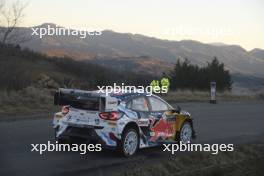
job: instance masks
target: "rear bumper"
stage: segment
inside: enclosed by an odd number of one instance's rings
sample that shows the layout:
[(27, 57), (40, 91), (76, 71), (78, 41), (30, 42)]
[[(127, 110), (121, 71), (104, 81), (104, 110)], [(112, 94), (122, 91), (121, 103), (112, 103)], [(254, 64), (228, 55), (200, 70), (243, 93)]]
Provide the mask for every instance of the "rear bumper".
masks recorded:
[(76, 127), (72, 126), (68, 126), (59, 136), (58, 138), (73, 141), (78, 141), (76, 140), (87, 142), (95, 142), (104, 144), (104, 142), (96, 132), (94, 128)]
[(57, 136), (58, 139), (62, 139), (67, 141), (70, 143), (97, 143), (102, 144), (103, 147), (110, 148), (115, 147), (117, 146), (117, 142), (116, 140), (111, 138), (109, 133), (105, 132), (104, 133), (103, 127), (81, 127), (71, 126), (67, 126), (64, 130), (63, 132), (62, 132), (58, 135)]

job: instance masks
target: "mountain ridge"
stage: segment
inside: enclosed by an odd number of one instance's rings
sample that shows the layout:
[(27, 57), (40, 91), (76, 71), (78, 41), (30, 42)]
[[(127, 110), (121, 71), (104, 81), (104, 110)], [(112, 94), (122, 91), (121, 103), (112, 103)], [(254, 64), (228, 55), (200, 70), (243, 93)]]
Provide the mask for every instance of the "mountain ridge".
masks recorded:
[[(219, 61), (225, 63), (227, 69), (232, 73), (249, 75), (253, 76), (264, 77), (264, 61), (262, 58), (258, 58), (255, 54), (245, 49), (238, 45), (228, 45), (226, 44), (219, 46), (204, 43), (192, 40), (184, 40), (176, 41), (160, 39), (139, 34), (125, 33), (120, 33), (109, 30), (104, 30), (100, 36), (87, 36), (87, 38), (82, 39), (78, 36), (45, 36), (41, 39), (37, 36), (33, 36), (31, 41), (24, 43), (22, 47), (27, 47), (34, 50), (51, 56), (70, 57), (76, 60), (95, 61), (100, 65), (100, 59), (103, 63), (108, 59), (113, 60), (115, 59), (125, 61), (129, 59), (128, 66), (134, 58), (138, 58), (146, 56), (153, 61), (153, 67), (161, 62), (165, 69), (161, 69), (160, 74), (168, 69), (174, 68), (172, 63), (175, 63), (177, 59), (181, 59), (188, 58), (193, 64), (197, 64), (203, 67), (215, 57), (217, 57)], [(45, 23), (44, 26), (50, 24), (57, 25), (53, 23)], [(136, 66), (134, 69), (137, 70)]]

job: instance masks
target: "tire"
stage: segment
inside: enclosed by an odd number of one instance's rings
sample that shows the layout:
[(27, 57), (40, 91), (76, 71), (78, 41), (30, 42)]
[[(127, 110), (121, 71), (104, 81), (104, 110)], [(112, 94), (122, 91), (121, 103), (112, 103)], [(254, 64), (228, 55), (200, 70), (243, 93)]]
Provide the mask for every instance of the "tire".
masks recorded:
[(125, 129), (124, 133), (123, 133), (121, 142), (119, 146), (119, 150), (123, 156), (128, 157), (129, 157), (135, 154), (137, 151), (139, 147), (139, 137), (138, 133), (135, 129), (131, 128), (127, 129)]
[(192, 127), (190, 123), (191, 122), (184, 122), (182, 126), (178, 136), (177, 135), (177, 140), (178, 142), (182, 141), (181, 142), (186, 144), (187, 143), (189, 142), (190, 144), (192, 140), (192, 134), (193, 132)]

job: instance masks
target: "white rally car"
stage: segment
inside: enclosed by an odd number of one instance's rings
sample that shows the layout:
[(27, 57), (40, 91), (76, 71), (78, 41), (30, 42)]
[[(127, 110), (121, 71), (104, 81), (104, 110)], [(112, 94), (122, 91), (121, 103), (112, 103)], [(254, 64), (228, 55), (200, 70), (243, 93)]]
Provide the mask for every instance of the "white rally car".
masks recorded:
[(107, 96), (102, 93), (97, 93), (97, 91), (88, 91), (69, 89), (60, 89), (55, 93), (54, 100), (55, 105), (62, 105), (62, 111), (55, 113), (53, 123), (56, 139), (60, 142), (72, 142), (76, 140), (80, 140), (86, 142), (86, 143), (93, 142), (101, 143), (104, 147), (113, 148), (117, 148), (123, 155), (128, 156), (135, 154), (138, 149), (147, 147), (156, 146), (165, 143), (172, 143), (181, 141), (186, 143), (192, 140), (195, 136), (195, 132), (193, 126), (193, 121), (189, 113), (184, 111), (181, 111), (179, 107), (175, 109), (165, 101), (156, 95), (149, 96), (144, 93), (135, 93), (111, 94)]

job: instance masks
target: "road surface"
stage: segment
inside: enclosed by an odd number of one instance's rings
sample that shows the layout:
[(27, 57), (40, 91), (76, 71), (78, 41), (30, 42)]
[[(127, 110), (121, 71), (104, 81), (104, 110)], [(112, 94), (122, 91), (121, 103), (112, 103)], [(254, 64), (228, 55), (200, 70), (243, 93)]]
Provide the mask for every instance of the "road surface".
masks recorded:
[[(16, 176), (16, 175), (23, 176), (60, 175), (64, 176), (95, 175), (110, 175), (128, 169), (132, 169), (139, 166), (158, 163), (161, 159), (165, 159), (172, 156), (167, 152), (162, 152), (162, 148), (158, 147), (149, 149), (140, 150), (137, 155), (129, 159), (118, 156), (115, 152), (109, 151), (103, 151), (98, 153), (94, 152), (87, 153), (86, 155), (81, 155), (77, 152), (48, 152), (41, 155), (36, 152), (31, 152), (31, 143), (47, 143), (48, 140), (53, 141), (53, 131), (51, 127), (51, 118), (39, 118), (33, 119), (10, 121), (0, 121), (1, 142), (0, 143), (0, 175), (5, 176), (9, 175)], [(183, 109), (189, 111), (195, 120), (194, 123), (198, 136), (195, 142), (200, 143), (246, 143), (258, 141), (264, 134), (264, 102), (222, 102), (218, 104), (198, 103), (183, 103), (179, 104)]]

